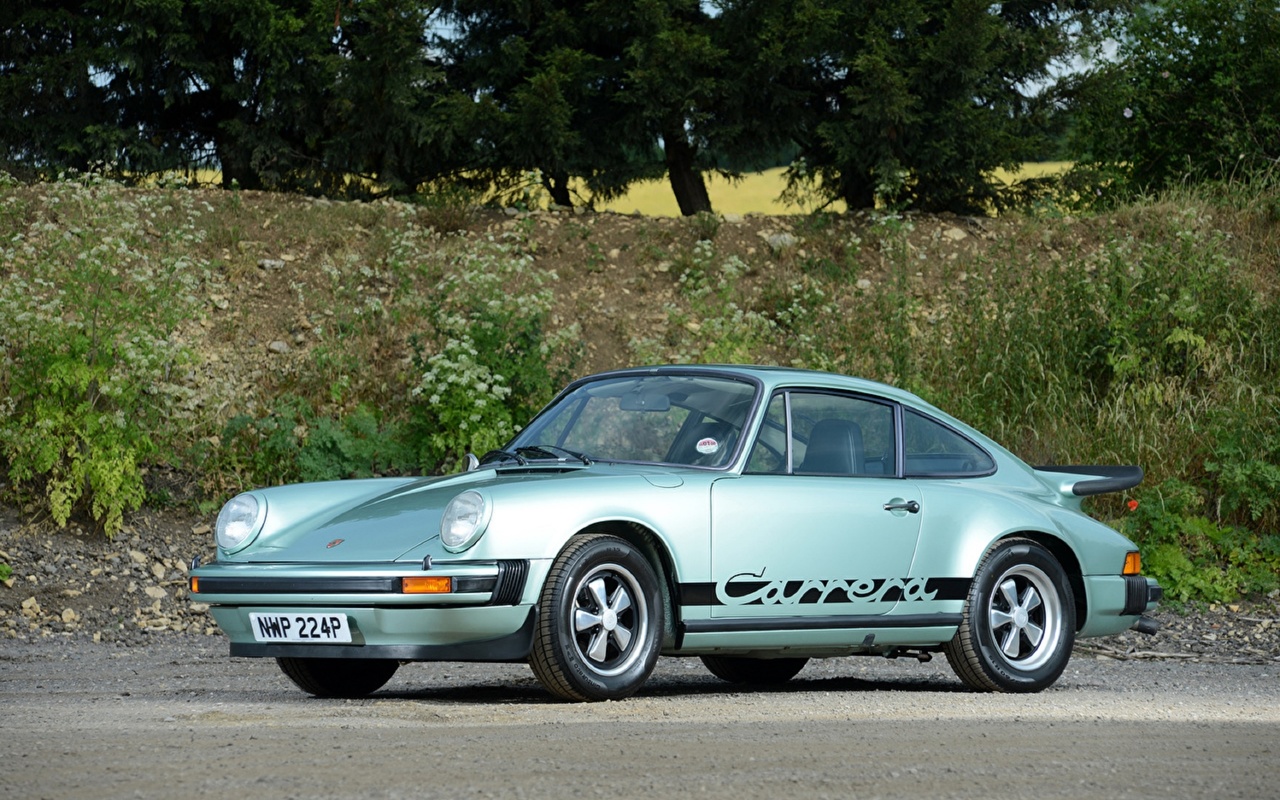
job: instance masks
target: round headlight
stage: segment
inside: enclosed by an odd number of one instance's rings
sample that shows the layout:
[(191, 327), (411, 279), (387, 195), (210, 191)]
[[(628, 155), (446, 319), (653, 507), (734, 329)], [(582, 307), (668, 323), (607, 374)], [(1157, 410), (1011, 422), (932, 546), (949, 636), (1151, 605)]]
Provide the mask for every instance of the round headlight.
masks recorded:
[(482, 533), (486, 506), (483, 496), (474, 491), (465, 491), (454, 497), (446, 507), (441, 522), (441, 540), (447, 550), (460, 551), (472, 546)]
[(223, 507), (219, 514), (216, 525), (216, 539), (219, 546), (228, 551), (236, 549), (248, 543), (260, 530), (265, 519), (266, 505), (250, 494), (241, 494), (228, 501)]

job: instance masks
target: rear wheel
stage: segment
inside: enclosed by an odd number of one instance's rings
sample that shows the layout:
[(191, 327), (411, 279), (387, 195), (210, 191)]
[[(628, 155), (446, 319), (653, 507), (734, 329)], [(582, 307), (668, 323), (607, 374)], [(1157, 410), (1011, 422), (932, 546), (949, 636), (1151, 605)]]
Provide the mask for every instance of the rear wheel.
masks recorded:
[(294, 684), (307, 693), (320, 697), (356, 698), (368, 695), (384, 686), (398, 670), (399, 661), (386, 659), (354, 659), (290, 658), (276, 658), (281, 670)]
[(945, 648), (947, 659), (958, 676), (973, 688), (985, 691), (1037, 692), (1051, 685), (1060, 676), (1070, 657), (1075, 635), (1075, 605), (1068, 578), (1056, 559), (1042, 546), (1027, 539), (1009, 539), (998, 543), (984, 558), (970, 589), (961, 626)]
[(586, 535), (573, 539), (553, 563), (539, 606), (538, 626), (530, 657), (531, 669), (544, 687), (557, 696), (571, 700), (619, 699), (633, 694), (651, 674), (660, 650), (664, 617), (657, 577), (646, 559), (626, 541), (609, 535)]
[(787, 658), (767, 659), (721, 656), (702, 656), (701, 660), (711, 673), (725, 681), (742, 684), (780, 684), (789, 680), (801, 671), (808, 662), (809, 658)]

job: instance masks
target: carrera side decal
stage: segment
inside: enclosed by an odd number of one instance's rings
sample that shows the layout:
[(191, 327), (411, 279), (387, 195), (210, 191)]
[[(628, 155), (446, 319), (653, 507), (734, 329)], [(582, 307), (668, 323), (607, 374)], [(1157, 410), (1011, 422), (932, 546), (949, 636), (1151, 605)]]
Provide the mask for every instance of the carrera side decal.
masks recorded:
[(720, 583), (680, 583), (681, 605), (693, 606), (804, 605), (846, 604), (864, 604), (886, 602), (921, 602), (937, 600), (961, 600), (967, 597), (972, 578), (884, 578), (788, 579), (764, 580), (765, 570), (755, 573), (739, 573)]

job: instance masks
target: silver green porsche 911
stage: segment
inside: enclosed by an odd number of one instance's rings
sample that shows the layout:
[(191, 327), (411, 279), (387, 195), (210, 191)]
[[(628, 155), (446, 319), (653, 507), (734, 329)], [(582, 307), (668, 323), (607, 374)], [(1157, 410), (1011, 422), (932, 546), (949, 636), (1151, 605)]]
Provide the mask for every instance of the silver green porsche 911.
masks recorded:
[(271, 657), (300, 689), (319, 696), (361, 696), (380, 689), (405, 661), (526, 661), (549, 693), (571, 700), (618, 699), (638, 691), (661, 655), (699, 657), (713, 674), (730, 682), (781, 683), (798, 673), (809, 659), (858, 655), (929, 657), (941, 651), (964, 683), (981, 691), (1033, 692), (1052, 685), (1063, 671), (1077, 638), (1156, 628), (1144, 615), (1162, 596), (1157, 582), (1142, 576), (1134, 543), (1080, 511), (1083, 497), (1133, 488), (1143, 473), (1134, 466), (1028, 466), (995, 442), (909, 393), (865, 380), (785, 368), (674, 366), (618, 371), (584, 378), (568, 386), (506, 447), (469, 460), (468, 471), (447, 477), (358, 480), (262, 488), (232, 498), (217, 517), (217, 560), (191, 570), (190, 597), (209, 606), (236, 656)]

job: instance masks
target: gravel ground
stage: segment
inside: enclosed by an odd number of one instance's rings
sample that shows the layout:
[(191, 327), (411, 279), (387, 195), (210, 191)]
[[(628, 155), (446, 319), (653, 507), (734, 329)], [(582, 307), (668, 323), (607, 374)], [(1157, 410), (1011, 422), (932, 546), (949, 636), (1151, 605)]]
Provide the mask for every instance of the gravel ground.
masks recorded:
[(290, 685), (269, 659), (230, 659), (220, 638), (187, 632), (154, 636), (147, 647), (54, 637), (0, 644), (0, 763), (5, 765), (0, 798), (84, 800), (119, 798), (462, 798), (699, 797), (720, 798), (1041, 798), (1273, 798), (1280, 757), (1280, 665), (1193, 663), (1177, 659), (1123, 661), (1077, 655), (1054, 687), (1035, 695), (980, 694), (964, 690), (941, 658), (926, 664), (871, 657), (815, 661), (783, 688), (744, 690), (713, 679), (696, 659), (663, 658), (640, 694), (619, 703), (569, 704), (551, 700), (524, 665), (416, 664), (405, 666), (385, 689), (365, 700), (312, 699)]

